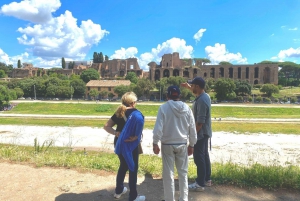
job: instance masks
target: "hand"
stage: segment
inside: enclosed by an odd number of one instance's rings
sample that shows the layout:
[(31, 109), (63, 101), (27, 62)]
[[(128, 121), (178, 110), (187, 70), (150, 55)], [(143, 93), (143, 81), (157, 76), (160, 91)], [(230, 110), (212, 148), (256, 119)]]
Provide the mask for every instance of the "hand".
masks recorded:
[(116, 131), (115, 134), (116, 137), (119, 137), (120, 133), (119, 131)]
[(188, 88), (188, 90), (191, 86), (186, 82), (185, 83), (181, 83), (180, 86), (184, 88)]
[(188, 156), (191, 156), (193, 154), (194, 150), (194, 148), (189, 146), (188, 147)]
[(160, 153), (160, 149), (158, 145), (157, 144), (153, 144), (153, 151), (156, 155)]
[(127, 139), (123, 141), (128, 142), (132, 142), (138, 139), (138, 137), (136, 136), (131, 136)]

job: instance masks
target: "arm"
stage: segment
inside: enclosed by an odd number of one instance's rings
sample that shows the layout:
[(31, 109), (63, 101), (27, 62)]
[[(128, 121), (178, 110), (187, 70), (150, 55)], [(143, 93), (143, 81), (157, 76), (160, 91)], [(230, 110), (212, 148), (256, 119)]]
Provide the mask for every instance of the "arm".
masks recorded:
[(181, 83), (180, 85), (181, 87), (189, 89), (191, 91), (192, 91), (191, 87), (186, 81), (185, 83)]
[(198, 116), (194, 119), (197, 119), (196, 123), (196, 127), (197, 133), (201, 130), (204, 123), (205, 123), (206, 119), (207, 106), (203, 101), (199, 100), (197, 103), (197, 109), (196, 116)]
[(189, 127), (189, 136), (188, 134), (189, 139), (188, 154), (188, 156), (192, 155), (194, 151), (194, 146), (197, 142), (197, 133), (196, 129), (194, 116), (190, 108), (190, 115), (189, 113), (190, 118)]
[(158, 147), (158, 142), (160, 141), (163, 134), (163, 130), (164, 120), (164, 115), (162, 111), (161, 107), (160, 107), (158, 112), (156, 121), (155, 126), (153, 132), (153, 151), (155, 154), (159, 154), (160, 150), (159, 145)]
[(110, 118), (104, 126), (104, 130), (105, 130), (109, 133), (115, 135), (117, 136), (115, 137), (118, 137), (120, 133), (121, 132), (117, 132), (113, 127), (116, 123), (111, 119)]

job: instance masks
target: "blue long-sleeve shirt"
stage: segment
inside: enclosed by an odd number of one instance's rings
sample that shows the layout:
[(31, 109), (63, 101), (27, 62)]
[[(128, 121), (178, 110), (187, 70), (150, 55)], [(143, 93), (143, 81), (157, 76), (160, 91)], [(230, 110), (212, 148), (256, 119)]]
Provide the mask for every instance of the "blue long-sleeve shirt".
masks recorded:
[[(144, 118), (141, 112), (137, 110), (133, 112), (132, 112), (129, 117), (128, 117), (125, 125), (120, 135), (115, 148), (115, 153), (119, 155), (121, 155), (122, 154), (127, 164), (130, 171), (134, 171), (135, 167), (132, 154), (133, 150), (137, 147), (141, 139), (142, 132), (144, 124)], [(130, 142), (125, 142), (125, 140), (132, 136), (136, 136), (138, 137), (136, 141)]]

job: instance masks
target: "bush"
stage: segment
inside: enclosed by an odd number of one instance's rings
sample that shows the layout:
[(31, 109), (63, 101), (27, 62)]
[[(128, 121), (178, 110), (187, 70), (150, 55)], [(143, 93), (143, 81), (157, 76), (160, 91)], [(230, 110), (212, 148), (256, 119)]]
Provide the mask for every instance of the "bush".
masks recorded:
[(262, 97), (261, 96), (257, 96), (255, 99), (256, 101), (261, 102), (262, 101)]
[(254, 101), (253, 100), (251, 96), (248, 96), (248, 101), (250, 102)]
[(297, 102), (297, 98), (296, 97), (292, 97), (290, 100), (291, 103), (293, 103)]
[(255, 83), (254, 88), (260, 89), (262, 85), (260, 84), (256, 84)]
[(265, 98), (265, 102), (267, 103), (271, 103), (271, 99), (269, 98)]
[(279, 101), (276, 97), (274, 100), (275, 103), (278, 103)]
[(278, 85), (278, 89), (281, 90), (283, 89), (282, 85)]

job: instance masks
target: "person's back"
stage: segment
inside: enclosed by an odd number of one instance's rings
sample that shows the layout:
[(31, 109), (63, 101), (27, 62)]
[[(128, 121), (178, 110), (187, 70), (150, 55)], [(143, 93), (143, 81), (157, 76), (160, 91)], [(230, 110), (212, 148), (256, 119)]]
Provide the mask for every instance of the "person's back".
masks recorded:
[[(158, 121), (162, 121), (164, 125), (158, 124), (155, 125), (153, 133), (157, 133), (154, 136), (154, 142), (160, 140), (162, 144), (169, 144), (167, 145), (187, 143), (188, 139), (189, 130), (195, 128), (190, 125), (194, 125), (194, 120), (192, 112), (188, 105), (180, 101), (170, 100), (164, 104), (159, 108), (159, 112), (161, 115), (157, 117)], [(156, 139), (155, 136), (159, 137), (161, 139)], [(158, 127), (162, 126), (162, 128)]]
[(179, 201), (188, 201), (188, 183), (187, 179), (188, 163), (188, 156), (192, 154), (194, 145), (197, 141), (197, 136), (194, 117), (190, 108), (183, 102), (179, 101), (180, 89), (176, 86), (170, 86), (168, 89), (168, 102), (160, 106), (153, 132), (153, 150), (155, 154), (159, 154), (160, 150), (158, 143), (161, 140), (161, 152), (163, 164), (163, 174), (164, 194), (165, 200), (175, 200), (174, 175), (174, 163), (177, 169), (179, 182), (180, 196)]

